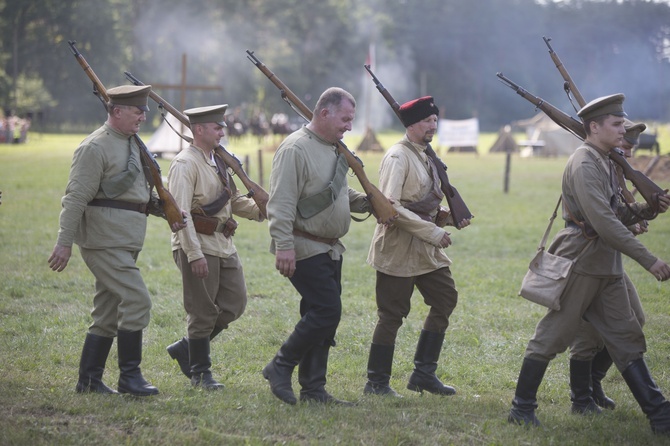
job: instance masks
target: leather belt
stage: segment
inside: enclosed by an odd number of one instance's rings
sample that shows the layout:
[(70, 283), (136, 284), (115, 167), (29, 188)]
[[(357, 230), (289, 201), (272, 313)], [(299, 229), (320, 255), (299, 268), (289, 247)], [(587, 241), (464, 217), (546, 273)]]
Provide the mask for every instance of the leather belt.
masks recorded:
[(92, 199), (88, 204), (89, 206), (106, 207), (125, 210), (133, 211), (145, 214), (147, 214), (147, 203), (134, 203), (125, 201), (106, 199)]
[(325, 243), (332, 246), (339, 242), (339, 238), (328, 238), (317, 236), (301, 230), (297, 229), (293, 229), (293, 234), (310, 240)]

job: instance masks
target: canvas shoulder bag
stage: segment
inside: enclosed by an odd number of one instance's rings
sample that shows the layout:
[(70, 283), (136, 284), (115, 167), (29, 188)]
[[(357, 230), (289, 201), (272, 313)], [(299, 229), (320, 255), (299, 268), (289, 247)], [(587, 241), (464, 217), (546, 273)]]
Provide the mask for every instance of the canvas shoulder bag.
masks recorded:
[(546, 252), (545, 246), (562, 199), (562, 195), (558, 201), (535, 255), (529, 265), (529, 269), (523, 279), (519, 295), (528, 300), (556, 311), (560, 310), (560, 301), (567, 284), (569, 276), (575, 264), (592, 241), (586, 244), (575, 259), (569, 259)]

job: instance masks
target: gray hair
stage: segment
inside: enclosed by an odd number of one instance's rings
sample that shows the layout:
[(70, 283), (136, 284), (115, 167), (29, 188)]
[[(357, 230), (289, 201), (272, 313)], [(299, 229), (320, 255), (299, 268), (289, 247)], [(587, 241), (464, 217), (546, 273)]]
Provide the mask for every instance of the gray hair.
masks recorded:
[(314, 110), (314, 115), (318, 115), (322, 110), (327, 109), (331, 110), (334, 107), (339, 107), (343, 100), (347, 100), (352, 104), (355, 109), (356, 105), (356, 102), (354, 98), (350, 93), (343, 89), (338, 87), (331, 87), (324, 91), (319, 98)]

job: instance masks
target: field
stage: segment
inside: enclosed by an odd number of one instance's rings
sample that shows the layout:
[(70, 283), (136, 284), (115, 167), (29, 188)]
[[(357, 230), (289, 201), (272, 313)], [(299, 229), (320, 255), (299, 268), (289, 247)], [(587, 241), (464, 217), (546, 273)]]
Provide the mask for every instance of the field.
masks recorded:
[[(426, 308), (417, 292), (412, 311), (399, 333), (391, 385), (405, 398), (389, 399), (363, 396), (368, 350), (375, 321), (374, 270), (365, 263), (374, 222), (354, 223), (345, 240), (343, 311), (336, 347), (331, 350), (327, 389), (337, 397), (357, 402), (356, 407), (287, 406), (273, 396), (260, 372), (297, 322), (299, 298), (290, 283), (275, 271), (266, 224), (242, 221), (234, 238), (248, 278), (249, 302), (245, 314), (212, 343), (213, 376), (227, 386), (220, 393), (194, 390), (164, 349), (186, 333), (179, 274), (171, 256), (166, 222), (152, 217), (139, 264), (153, 299), (152, 320), (144, 335), (143, 375), (162, 392), (157, 396), (144, 399), (77, 394), (74, 390), (81, 348), (88, 325), (94, 287), (92, 278), (76, 248), (67, 270), (59, 274), (48, 269), (47, 260), (56, 239), (61, 198), (66, 183), (73, 150), (84, 135), (31, 135), (27, 145), (0, 145), (0, 252), (0, 445), (265, 445), (349, 445), (670, 444), (668, 439), (652, 435), (646, 419), (619, 374), (613, 368), (604, 381), (605, 390), (617, 403), (617, 409), (595, 418), (570, 415), (567, 354), (560, 355), (551, 363), (540, 390), (538, 415), (544, 427), (530, 430), (508, 424), (506, 420), (526, 344), (545, 310), (516, 296), (519, 285), (558, 197), (565, 158), (512, 158), (508, 193), (502, 192), (506, 155), (485, 153), (497, 135), (482, 135), (480, 154), (440, 152), (453, 182), (475, 216), (471, 227), (451, 233), (454, 244), (446, 251), (454, 262), (452, 269), (459, 291), (459, 303), (450, 321), (437, 375), (459, 392), (454, 397), (423, 396), (405, 389)], [(637, 264), (626, 258), (626, 269), (638, 288), (646, 312), (647, 362), (660, 388), (670, 395), (670, 309), (668, 283), (660, 284)], [(661, 214), (641, 240), (658, 256), (670, 262), (670, 218)], [(230, 144), (230, 151), (242, 158), (248, 155), (250, 176), (258, 178), (258, 143), (251, 138)], [(381, 153), (361, 152), (367, 175), (375, 184)], [(115, 388), (118, 375), (115, 346), (106, 365), (105, 382)], [(399, 133), (378, 135), (385, 148), (400, 137)], [(268, 176), (272, 153), (263, 150), (263, 172)], [(170, 161), (159, 160), (165, 176)], [(354, 137), (346, 141), (352, 149), (358, 145)], [(670, 140), (660, 145), (667, 154)], [(354, 176), (349, 184), (361, 189)], [(658, 184), (669, 189), (670, 180)]]

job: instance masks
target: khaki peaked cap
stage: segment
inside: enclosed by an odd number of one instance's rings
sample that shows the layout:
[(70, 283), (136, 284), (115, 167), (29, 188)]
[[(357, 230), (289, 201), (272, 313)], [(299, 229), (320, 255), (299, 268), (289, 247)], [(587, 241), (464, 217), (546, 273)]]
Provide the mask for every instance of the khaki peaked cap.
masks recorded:
[(605, 115), (612, 115), (620, 117), (624, 117), (627, 116), (623, 108), (623, 103), (625, 99), (625, 95), (620, 93), (597, 98), (584, 105), (578, 112), (578, 116), (584, 121)]
[(109, 98), (109, 103), (113, 105), (117, 105), (134, 106), (145, 112), (149, 111), (148, 102), (148, 97), (151, 90), (151, 85), (136, 86), (134, 85), (125, 85), (116, 87), (107, 90), (107, 95)]
[(228, 104), (220, 104), (222, 105), (217, 105), (194, 108), (189, 109), (184, 111), (184, 114), (187, 115), (191, 124), (211, 123), (215, 123), (224, 127), (228, 127), (227, 126), (224, 120), (224, 116), (228, 106)]

